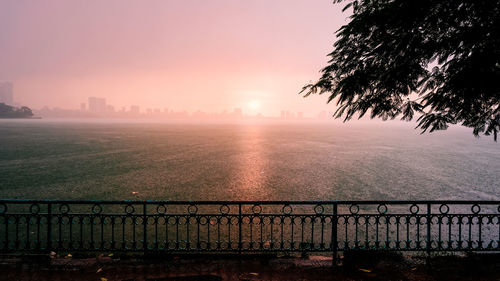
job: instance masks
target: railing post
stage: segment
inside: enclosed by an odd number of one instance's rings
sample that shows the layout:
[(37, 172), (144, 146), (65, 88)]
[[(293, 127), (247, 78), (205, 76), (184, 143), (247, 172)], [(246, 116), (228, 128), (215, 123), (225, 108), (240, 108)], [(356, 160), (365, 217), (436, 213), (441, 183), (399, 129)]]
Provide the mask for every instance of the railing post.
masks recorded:
[(337, 203), (333, 203), (333, 208), (332, 225), (332, 235), (331, 239), (332, 251), (333, 251), (332, 256), (332, 260), (333, 266), (337, 266), (337, 256), (338, 248), (337, 237), (338, 211), (338, 207)]
[(239, 226), (239, 238), (238, 247), (239, 253), (241, 256), (242, 252), (242, 206), (240, 202), (239, 204), (238, 222)]
[[(51, 251), (52, 249), (52, 224), (51, 220), (52, 216), (52, 204), (50, 203), (48, 203), (47, 218), (47, 251)], [(29, 236), (29, 233), (28, 234)]]
[(426, 246), (426, 250), (427, 256), (426, 260), (427, 266), (430, 266), (430, 262), (431, 246), (431, 204), (429, 203), (427, 203), (427, 229)]
[[(4, 250), (7, 251), (9, 250), (9, 216), (5, 213), (7, 213), (7, 209), (6, 208), (3, 214), (4, 215), (5, 227), (5, 237)], [(31, 220), (31, 217), (30, 218)]]
[(147, 207), (146, 203), (143, 203), (143, 249), (144, 253), (146, 253), (148, 249), (147, 243)]

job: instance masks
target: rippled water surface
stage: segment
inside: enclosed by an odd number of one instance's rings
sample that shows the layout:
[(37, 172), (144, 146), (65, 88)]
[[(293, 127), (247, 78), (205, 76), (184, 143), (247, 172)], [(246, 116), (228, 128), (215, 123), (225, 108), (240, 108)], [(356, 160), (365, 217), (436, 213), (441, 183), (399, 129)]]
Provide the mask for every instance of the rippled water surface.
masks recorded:
[(500, 145), (488, 137), (474, 138), (469, 129), (453, 128), (444, 132), (422, 135), (411, 126), (403, 123), (347, 124), (306, 123), (300, 124), (226, 124), (94, 122), (35, 120), (0, 120), (0, 197), (7, 198), (93, 199), (238, 200), (358, 200), (381, 199), (500, 199)]

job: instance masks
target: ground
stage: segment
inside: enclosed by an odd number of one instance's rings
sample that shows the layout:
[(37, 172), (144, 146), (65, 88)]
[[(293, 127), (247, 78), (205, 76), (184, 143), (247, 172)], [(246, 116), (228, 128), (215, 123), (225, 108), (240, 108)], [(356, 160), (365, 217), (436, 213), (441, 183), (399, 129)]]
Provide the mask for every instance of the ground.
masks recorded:
[(331, 258), (318, 256), (304, 257), (288, 257), (254, 256), (240, 258), (236, 256), (190, 256), (136, 257), (124, 256), (120, 257), (100, 255), (96, 257), (82, 256), (51, 256), (47, 255), (33, 256), (14, 256), (2, 255), (0, 262), (0, 280), (49, 280), (53, 281), (64, 280), (128, 281), (207, 280), (500, 280), (500, 255), (492, 254), (449, 256), (433, 256), (427, 264), (425, 256), (411, 256), (405, 257), (395, 254), (365, 253), (344, 253), (337, 266), (333, 267)]

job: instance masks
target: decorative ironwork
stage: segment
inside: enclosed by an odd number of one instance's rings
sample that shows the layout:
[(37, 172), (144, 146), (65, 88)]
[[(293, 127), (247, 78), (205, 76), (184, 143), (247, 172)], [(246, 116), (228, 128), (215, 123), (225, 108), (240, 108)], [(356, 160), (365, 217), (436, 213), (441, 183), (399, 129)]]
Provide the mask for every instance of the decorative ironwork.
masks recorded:
[(112, 252), (176, 253), (187, 252), (200, 253), (233, 252), (237, 253), (288, 252), (326, 252), (335, 255), (340, 251), (353, 249), (409, 251), (500, 251), (500, 201), (70, 201), (18, 200), (0, 200), (0, 251), (4, 253), (11, 252), (83, 251), (102, 252)]

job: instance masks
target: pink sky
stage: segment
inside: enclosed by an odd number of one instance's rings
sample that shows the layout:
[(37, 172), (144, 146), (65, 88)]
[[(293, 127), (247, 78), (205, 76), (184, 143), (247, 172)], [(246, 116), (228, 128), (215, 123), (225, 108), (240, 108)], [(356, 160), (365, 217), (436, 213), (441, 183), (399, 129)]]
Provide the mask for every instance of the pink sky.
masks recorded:
[[(281, 110), (301, 111), (311, 116), (322, 110), (333, 109), (333, 105), (326, 106), (326, 96), (305, 99), (297, 94), (304, 84), (319, 77), (319, 70), (325, 66), (335, 38), (333, 33), (346, 22), (347, 14), (341, 14), (342, 4), (333, 5), (331, 0), (253, 0), (249, 1), (223, 0), (143, 0), (139, 1), (113, 0), (87, 0), (83, 1), (55, 0), (34, 1), (24, 0), (0, 0), (0, 81), (14, 81), (15, 101), (36, 108), (46, 105), (75, 109), (90, 96), (105, 97), (109, 103), (118, 108), (134, 104), (146, 107), (193, 111), (198, 109), (214, 112), (241, 107), (248, 114), (259, 112), (268, 115), (278, 115)], [(251, 108), (252, 101), (260, 106)]]

